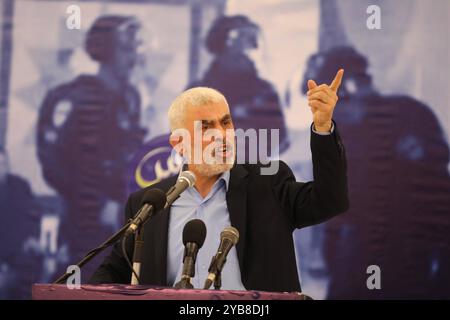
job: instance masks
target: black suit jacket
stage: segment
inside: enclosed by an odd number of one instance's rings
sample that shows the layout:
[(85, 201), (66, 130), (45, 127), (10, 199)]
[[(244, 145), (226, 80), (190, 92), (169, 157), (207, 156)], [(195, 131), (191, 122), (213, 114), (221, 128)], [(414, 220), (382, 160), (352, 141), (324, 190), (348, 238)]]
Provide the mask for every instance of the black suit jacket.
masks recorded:
[[(320, 223), (348, 209), (346, 166), (345, 152), (335, 125), (334, 133), (326, 136), (311, 133), (311, 146), (314, 178), (314, 182), (297, 182), (290, 168), (283, 162), (279, 160), (279, 171), (273, 175), (261, 175), (260, 170), (262, 166), (258, 164), (237, 164), (231, 169), (229, 185), (226, 198), (232, 226), (236, 227), (240, 234), (237, 250), (242, 282), (246, 289), (270, 291), (301, 291), (298, 277), (292, 232), (296, 229)], [(170, 207), (148, 221), (144, 227), (145, 247), (140, 277), (143, 284), (167, 286), (167, 248)], [(91, 283), (131, 283), (131, 273), (118, 243), (91, 278)], [(126, 207), (126, 220), (130, 218), (139, 210), (142, 196), (146, 188), (130, 195)], [(177, 177), (173, 176), (162, 181), (148, 188), (159, 188), (166, 192), (176, 181)], [(130, 239), (127, 243), (127, 253), (131, 260), (135, 240)]]

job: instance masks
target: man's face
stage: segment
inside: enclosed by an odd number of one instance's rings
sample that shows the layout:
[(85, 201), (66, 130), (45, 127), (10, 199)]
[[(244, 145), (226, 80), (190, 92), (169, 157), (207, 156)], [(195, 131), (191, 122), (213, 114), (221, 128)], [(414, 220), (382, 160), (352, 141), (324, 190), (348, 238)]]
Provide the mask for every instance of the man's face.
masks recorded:
[(229, 37), (230, 37), (228, 45), (232, 47), (236, 50), (240, 52), (245, 52), (250, 50), (254, 50), (258, 48), (258, 39), (259, 31), (256, 27), (252, 26), (242, 27), (237, 29), (231, 30)]
[(142, 40), (140, 37), (140, 26), (136, 21), (132, 20), (131, 21), (120, 26), (120, 27), (116, 32), (116, 44), (114, 52), (114, 61), (113, 63), (118, 74), (123, 78), (128, 78), (137, 62), (139, 55), (139, 51), (142, 44)]
[[(206, 176), (214, 176), (229, 170), (233, 165), (235, 157), (235, 139), (234, 128), (228, 106), (224, 103), (215, 103), (202, 106), (187, 106), (185, 111), (184, 128), (189, 133), (190, 139), (183, 141), (183, 155), (188, 161), (189, 168), (198, 174)], [(200, 138), (195, 139), (196, 136)]]

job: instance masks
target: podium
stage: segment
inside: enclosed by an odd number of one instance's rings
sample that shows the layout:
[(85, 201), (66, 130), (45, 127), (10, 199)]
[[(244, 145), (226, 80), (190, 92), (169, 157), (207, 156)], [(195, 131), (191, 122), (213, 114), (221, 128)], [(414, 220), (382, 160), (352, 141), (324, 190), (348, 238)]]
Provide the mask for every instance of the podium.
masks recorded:
[(308, 300), (312, 298), (298, 292), (275, 292), (253, 291), (212, 290), (182, 289), (163, 287), (136, 285), (111, 284), (99, 285), (83, 285), (78, 289), (70, 289), (64, 284), (60, 285), (50, 284), (35, 284), (32, 288), (32, 299), (35, 300)]

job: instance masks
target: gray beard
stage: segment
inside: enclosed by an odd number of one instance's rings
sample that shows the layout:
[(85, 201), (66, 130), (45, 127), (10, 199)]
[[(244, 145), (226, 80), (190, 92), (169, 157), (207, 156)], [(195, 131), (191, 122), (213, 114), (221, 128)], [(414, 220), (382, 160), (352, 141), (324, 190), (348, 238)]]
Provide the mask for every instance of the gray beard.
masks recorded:
[(214, 164), (206, 164), (202, 163), (204, 164), (192, 164), (192, 167), (200, 174), (207, 177), (215, 176), (223, 173), (229, 170), (233, 167), (234, 163)]

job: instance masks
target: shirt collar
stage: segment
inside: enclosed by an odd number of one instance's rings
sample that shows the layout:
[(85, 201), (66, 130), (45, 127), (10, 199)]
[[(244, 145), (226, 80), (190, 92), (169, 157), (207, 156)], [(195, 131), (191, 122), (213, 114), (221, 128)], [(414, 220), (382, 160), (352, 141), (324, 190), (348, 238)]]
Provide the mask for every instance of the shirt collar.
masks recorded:
[(221, 177), (220, 175), (219, 180), (223, 180), (225, 183), (225, 188), (228, 192), (229, 181), (230, 177), (230, 170), (228, 170), (221, 174)]

